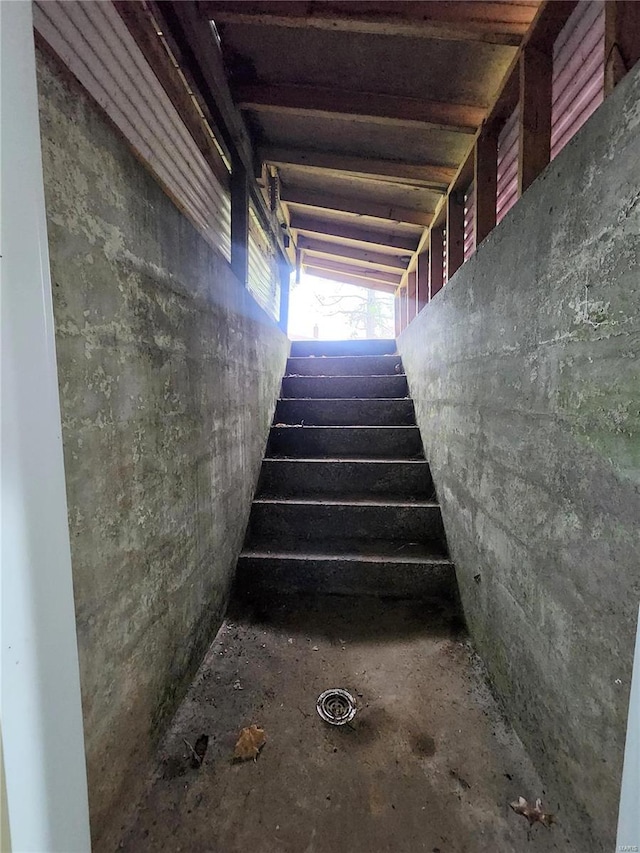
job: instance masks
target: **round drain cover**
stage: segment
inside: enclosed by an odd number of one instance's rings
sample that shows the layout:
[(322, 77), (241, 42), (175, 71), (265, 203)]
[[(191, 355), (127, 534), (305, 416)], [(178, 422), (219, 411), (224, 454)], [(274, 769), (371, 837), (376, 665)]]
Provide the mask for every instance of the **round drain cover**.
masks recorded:
[(346, 690), (339, 688), (335, 688), (324, 691), (318, 698), (316, 707), (319, 715), (325, 722), (334, 725), (343, 725), (350, 722), (354, 717), (356, 713), (356, 702), (353, 696)]

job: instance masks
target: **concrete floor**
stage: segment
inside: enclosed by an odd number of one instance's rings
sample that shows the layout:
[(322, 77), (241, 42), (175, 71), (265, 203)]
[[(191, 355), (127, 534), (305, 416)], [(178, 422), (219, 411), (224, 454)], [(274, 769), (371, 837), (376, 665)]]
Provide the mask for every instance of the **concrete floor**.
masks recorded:
[[(511, 812), (507, 804), (521, 795), (531, 800), (545, 795), (522, 746), (502, 717), (485, 683), (483, 671), (456, 619), (450, 613), (423, 605), (369, 600), (288, 598), (258, 606), (234, 606), (207, 655), (161, 747), (158, 768), (134, 822), (125, 832), (119, 848), (134, 853), (149, 851), (210, 851), (214, 853), (419, 853), (488, 853), (571, 850), (562, 830), (562, 811), (559, 803), (544, 803), (560, 822), (549, 830), (537, 824), (530, 833), (525, 819)], [(315, 712), (315, 699), (324, 689), (340, 685), (358, 695), (359, 711), (350, 727), (330, 727)], [(255, 723), (265, 728), (268, 740), (256, 762), (234, 763), (230, 760), (240, 728)], [(192, 769), (185, 739), (193, 744), (203, 732), (209, 735), (209, 747), (200, 769)]]

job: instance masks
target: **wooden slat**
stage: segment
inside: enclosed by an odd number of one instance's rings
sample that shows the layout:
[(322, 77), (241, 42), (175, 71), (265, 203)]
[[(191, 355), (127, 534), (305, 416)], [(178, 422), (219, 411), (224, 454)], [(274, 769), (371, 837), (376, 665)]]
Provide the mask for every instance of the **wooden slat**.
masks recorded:
[(417, 238), (391, 234), (380, 229), (380, 231), (314, 217), (293, 213), (291, 217), (290, 227), (295, 230), (324, 235), (371, 244), (376, 247), (384, 246), (405, 251), (414, 251), (418, 242)]
[(310, 264), (304, 264), (307, 273), (322, 278), (340, 283), (351, 284), (388, 293), (395, 293), (396, 286), (354, 275), (327, 270)]
[(454, 2), (426, 2), (399, 0), (392, 2), (320, 2), (312, 3), (293, 0), (266, 3), (253, 0), (231, 0), (202, 0), (200, 6), (202, 15), (222, 23), (226, 22), (382, 35), (388, 36), (482, 42), (505, 45), (518, 45), (536, 11), (536, 3), (472, 2), (461, 0)]
[(248, 283), (249, 263), (249, 188), (247, 172), (242, 161), (238, 156), (234, 156), (232, 163), (231, 186), (231, 268), (238, 279), (245, 287)]
[(395, 333), (396, 339), (402, 331), (401, 318), (401, 292), (396, 290), (394, 301), (394, 313)]
[(417, 300), (416, 277), (415, 271), (408, 274), (407, 283), (407, 323), (410, 323), (415, 317), (417, 313)]
[(553, 71), (552, 53), (549, 49), (544, 51), (529, 45), (524, 50), (520, 59), (520, 85), (518, 187), (520, 196), (550, 162), (551, 136), (552, 81)]
[(429, 302), (444, 285), (444, 271), (443, 267), (444, 257), (444, 230), (441, 228), (432, 228), (430, 232), (429, 249)]
[(244, 84), (236, 87), (234, 93), (236, 104), (246, 110), (275, 112), (283, 115), (294, 114), (329, 118), (339, 116), (347, 116), (349, 120), (386, 125), (421, 125), (457, 131), (461, 133), (474, 133), (484, 118), (485, 110), (480, 106), (403, 98), (388, 95), (306, 86)]
[(359, 157), (333, 152), (323, 152), (300, 149), (289, 149), (273, 147), (263, 147), (258, 150), (262, 161), (276, 165), (291, 165), (336, 172), (342, 172), (394, 183), (406, 184), (438, 189), (446, 188), (454, 177), (456, 169), (452, 167), (430, 164), (418, 164), (399, 161)]
[(464, 262), (464, 195), (460, 190), (449, 194), (447, 202), (446, 231), (447, 238), (446, 243), (446, 277), (448, 281)]
[(391, 285), (396, 287), (400, 284), (401, 274), (364, 267), (344, 261), (342, 262), (333, 260), (304, 251), (303, 258), (303, 264), (339, 273), (345, 273), (349, 275), (354, 275), (368, 280), (375, 281)]
[(311, 252), (315, 255), (323, 255), (327, 257), (383, 268), (390, 270), (396, 270), (400, 275), (406, 268), (408, 260), (398, 256), (381, 252), (363, 250), (341, 244), (309, 238), (302, 235), (298, 240), (298, 246), (305, 251)]
[(605, 94), (609, 94), (626, 74), (640, 60), (640, 3), (635, 0), (605, 0)]
[(420, 225), (425, 227), (429, 225), (433, 218), (432, 213), (401, 207), (387, 205), (362, 199), (349, 198), (297, 187), (287, 187), (283, 186), (280, 193), (281, 202), (352, 213), (396, 222)]
[(494, 122), (481, 132), (476, 141), (474, 162), (475, 166), (474, 174), (475, 208), (474, 222), (475, 248), (479, 245), (496, 225), (497, 197), (498, 147), (498, 129)]

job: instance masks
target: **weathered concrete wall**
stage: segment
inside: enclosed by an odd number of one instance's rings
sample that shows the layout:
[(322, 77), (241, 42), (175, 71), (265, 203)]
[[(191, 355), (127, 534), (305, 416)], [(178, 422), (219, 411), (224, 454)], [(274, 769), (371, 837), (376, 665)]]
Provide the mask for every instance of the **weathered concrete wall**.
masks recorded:
[[(445, 288), (400, 337), (399, 344), (439, 496), (469, 628), (510, 716), (545, 779), (548, 804), (574, 834), (576, 851), (613, 851), (635, 625), (640, 589), (640, 315), (640, 69), (624, 81)], [(534, 799), (540, 792), (514, 792)]]
[(53, 59), (39, 56), (41, 122), (77, 618), (78, 625), (93, 836), (99, 849), (113, 849), (123, 807), (134, 799), (157, 738), (221, 620), (246, 522), (288, 349), (288, 341), (164, 193), (87, 96), (61, 73)]

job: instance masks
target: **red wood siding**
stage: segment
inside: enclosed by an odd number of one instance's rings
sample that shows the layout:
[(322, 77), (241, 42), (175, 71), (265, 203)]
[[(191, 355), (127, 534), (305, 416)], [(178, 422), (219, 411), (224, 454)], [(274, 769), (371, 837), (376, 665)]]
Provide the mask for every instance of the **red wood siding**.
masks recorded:
[(464, 232), (464, 260), (466, 261), (475, 252), (475, 231), (474, 227), (475, 209), (475, 182), (473, 182), (468, 189), (465, 195)]
[(551, 155), (552, 160), (592, 114), (602, 101), (604, 96), (604, 42), (605, 24), (603, 0), (580, 0), (558, 37), (554, 45), (553, 72)]
[(518, 197), (518, 132), (519, 110), (517, 106), (512, 115), (508, 118), (499, 135), (498, 146), (497, 195), (496, 222), (499, 223), (516, 201)]

